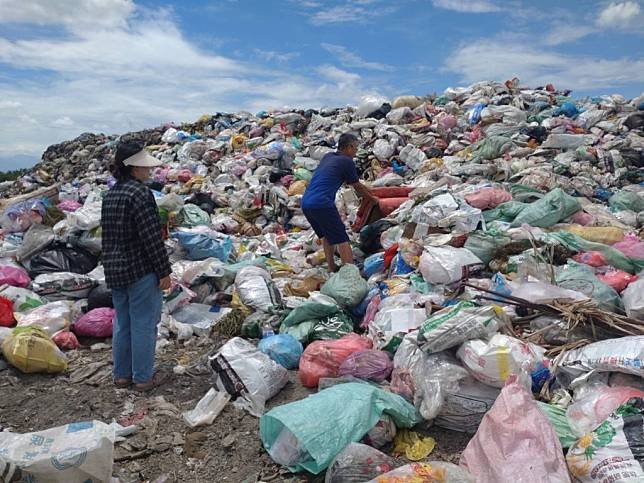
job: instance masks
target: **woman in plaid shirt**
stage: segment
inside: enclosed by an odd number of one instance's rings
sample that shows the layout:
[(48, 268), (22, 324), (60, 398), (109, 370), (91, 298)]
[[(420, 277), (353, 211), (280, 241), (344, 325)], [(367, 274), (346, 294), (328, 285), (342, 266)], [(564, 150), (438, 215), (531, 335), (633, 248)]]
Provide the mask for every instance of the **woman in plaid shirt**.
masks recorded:
[(162, 373), (154, 373), (154, 361), (157, 333), (157, 325), (160, 319), (162, 302), (162, 291), (170, 288), (170, 277), (171, 269), (162, 236), (162, 228), (154, 196), (144, 183), (149, 180), (153, 168), (160, 165), (161, 161), (148, 154), (139, 143), (121, 143), (116, 150), (112, 173), (118, 182), (108, 191), (103, 201), (101, 221), (102, 229), (103, 262), (107, 286), (111, 288), (116, 317), (113, 333), (113, 370), (114, 382), (117, 387), (124, 388), (133, 383), (136, 390), (146, 391), (162, 383)]

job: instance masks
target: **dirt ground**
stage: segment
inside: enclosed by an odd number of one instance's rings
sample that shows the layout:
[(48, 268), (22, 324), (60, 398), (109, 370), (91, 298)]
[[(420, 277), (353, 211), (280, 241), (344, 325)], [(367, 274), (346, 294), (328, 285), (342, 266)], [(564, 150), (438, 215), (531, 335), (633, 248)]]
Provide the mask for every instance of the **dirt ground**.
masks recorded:
[[(31, 432), (74, 422), (97, 419), (107, 423), (116, 420), (123, 425), (138, 424), (140, 431), (115, 445), (115, 461), (113, 475), (125, 483), (144, 481), (157, 483), (222, 481), (227, 482), (322, 482), (324, 475), (292, 474), (273, 463), (261, 444), (258, 419), (228, 404), (212, 425), (190, 429), (182, 419), (181, 412), (191, 409), (212, 385), (212, 375), (204, 365), (207, 354), (220, 346), (224, 340), (192, 339), (195, 343), (186, 347), (172, 340), (157, 357), (158, 364), (170, 368), (178, 364), (188, 368), (184, 374), (175, 374), (162, 386), (143, 396), (128, 389), (116, 389), (111, 383), (111, 352), (109, 347), (96, 351), (89, 350), (89, 345), (79, 350), (68, 353), (70, 362), (68, 373), (61, 375), (26, 375), (12, 368), (0, 371), (0, 427), (17, 432)], [(469, 435), (430, 427), (422, 432), (435, 438), (437, 445), (429, 459), (456, 462), (469, 439)], [(300, 385), (296, 371), (290, 371), (290, 381), (282, 391), (268, 403), (267, 409), (303, 398), (314, 392)]]

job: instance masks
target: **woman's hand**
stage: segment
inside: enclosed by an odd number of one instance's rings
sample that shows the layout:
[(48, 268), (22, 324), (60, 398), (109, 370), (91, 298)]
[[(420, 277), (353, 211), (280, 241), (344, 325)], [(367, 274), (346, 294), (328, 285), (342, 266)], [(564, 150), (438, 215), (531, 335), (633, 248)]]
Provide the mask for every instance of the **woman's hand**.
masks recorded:
[(159, 283), (159, 288), (163, 291), (169, 290), (171, 286), (171, 281), (170, 276), (166, 276), (161, 279)]

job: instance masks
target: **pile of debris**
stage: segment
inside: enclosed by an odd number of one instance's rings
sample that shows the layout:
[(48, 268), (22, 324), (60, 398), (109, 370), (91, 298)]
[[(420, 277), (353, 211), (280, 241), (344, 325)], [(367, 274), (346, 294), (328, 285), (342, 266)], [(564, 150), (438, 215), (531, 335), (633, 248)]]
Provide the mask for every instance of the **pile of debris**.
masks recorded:
[[(577, 99), (551, 85), (530, 89), (514, 81), (483, 82), (428, 97), (364, 98), (356, 108), (205, 115), (198, 122), (109, 137), (89, 134), (47, 149), (40, 164), (5, 191), (0, 220), (0, 337), (5, 360), (18, 371), (56, 373), (78, 370), (69, 351), (82, 351), (78, 337), (100, 342), (111, 336), (114, 313), (101, 264), (101, 198), (115, 182), (107, 169), (118, 141), (138, 139), (163, 163), (150, 184), (168, 235), (166, 244), (173, 265), (173, 285), (166, 297), (157, 341), (160, 351), (224, 336), (228, 342), (204, 355), (214, 381), (194, 410), (183, 415), (188, 426), (210, 425), (227, 403), (258, 417), (262, 445), (274, 461), (292, 472), (326, 473), (326, 482), (378, 481), (524, 481), (527, 473), (532, 481), (638, 481), (643, 478), (644, 358), (644, 130), (644, 95), (630, 101), (619, 95)], [(362, 140), (355, 162), (379, 203), (361, 202), (349, 187), (341, 189), (335, 202), (350, 231), (356, 263), (329, 275), (324, 265), (324, 253), (301, 210), (300, 200), (319, 162), (346, 131)], [(111, 477), (114, 442), (128, 427), (96, 421), (74, 429), (88, 442), (88, 458), (74, 466), (26, 460), (36, 435), (47, 436), (62, 455), (77, 457), (63, 427), (26, 435), (2, 431), (0, 457), (36, 479), (75, 481), (79, 474), (102, 481)], [(430, 459), (436, 442), (424, 433), (427, 424), (473, 435), (457, 465)], [(318, 390), (307, 398), (265, 410), (267, 404), (289, 381), (289, 371), (297, 371), (301, 385)], [(174, 372), (181, 375), (192, 368), (176, 363)]]

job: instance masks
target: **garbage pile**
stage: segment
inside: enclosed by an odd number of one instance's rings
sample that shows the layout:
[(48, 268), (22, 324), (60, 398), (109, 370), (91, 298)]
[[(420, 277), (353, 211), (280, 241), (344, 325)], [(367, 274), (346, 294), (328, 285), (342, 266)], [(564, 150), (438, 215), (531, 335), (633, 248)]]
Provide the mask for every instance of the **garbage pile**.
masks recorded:
[[(551, 86), (528, 89), (515, 80), (448, 89), (440, 96), (365, 97), (356, 108), (205, 115), (196, 122), (121, 136), (141, 140), (162, 163), (151, 185), (162, 218), (173, 269), (173, 287), (166, 295), (158, 340), (186, 342), (216, 334), (230, 338), (208, 361), (215, 381), (193, 412), (184, 416), (188, 426), (210, 424), (228, 402), (259, 418), (261, 442), (273, 461), (293, 471), (326, 472), (326, 482), (452, 481), (639, 481), (644, 478), (644, 368), (644, 170), (644, 95), (630, 101), (619, 95), (578, 99)], [(5, 361), (23, 372), (60, 373), (69, 369), (65, 351), (79, 349), (79, 338), (109, 338), (114, 314), (101, 266), (100, 208), (103, 195), (115, 182), (107, 168), (118, 138), (84, 134), (73, 141), (48, 148), (40, 164), (11, 187), (0, 218), (0, 338)], [(356, 134), (362, 143), (355, 161), (362, 176), (379, 200), (377, 205), (361, 202), (349, 187), (341, 189), (335, 202), (349, 229), (356, 262), (328, 274), (322, 248), (301, 211), (300, 200), (317, 165), (346, 131)], [(458, 465), (430, 459), (436, 442), (421, 432), (429, 424), (473, 435)], [(303, 386), (318, 390), (305, 399), (266, 410), (266, 404), (288, 382), (288, 371), (296, 371)], [(56, 197), (29, 196), (56, 182)]]

